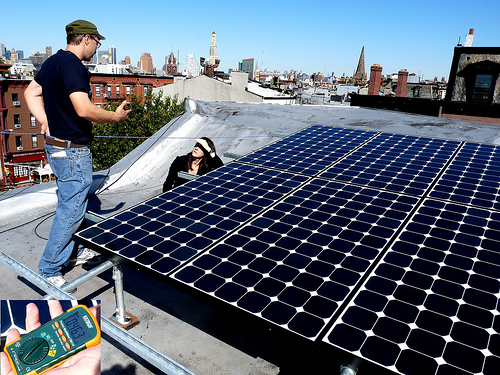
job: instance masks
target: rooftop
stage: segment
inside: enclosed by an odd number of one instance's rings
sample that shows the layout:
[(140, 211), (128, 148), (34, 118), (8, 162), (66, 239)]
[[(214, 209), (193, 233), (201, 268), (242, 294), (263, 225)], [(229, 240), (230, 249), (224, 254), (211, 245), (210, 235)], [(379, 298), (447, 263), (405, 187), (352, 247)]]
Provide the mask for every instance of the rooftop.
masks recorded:
[[(311, 125), (318, 125), (482, 143), (500, 145), (500, 127), (491, 125), (387, 111), (344, 106), (313, 106), (203, 102), (187, 100), (184, 114), (173, 120), (109, 170), (94, 173), (93, 195), (89, 205), (89, 211), (108, 217), (160, 194), (169, 167), (174, 158), (191, 150), (197, 137), (206, 136), (214, 141), (218, 153), (226, 165), (232, 161), (225, 153), (245, 155)], [(294, 340), (284, 342), (276, 337), (277, 331), (246, 320), (219, 305), (146, 276), (134, 269), (124, 267), (125, 299), (127, 311), (139, 318), (140, 323), (130, 329), (131, 333), (197, 374), (292, 374), (315, 354), (312, 349), (294, 347)], [(55, 182), (51, 182), (14, 190), (0, 194), (0, 249), (35, 271), (46, 242), (56, 205)], [(110, 339), (103, 343), (102, 374), (144, 374), (157, 373), (154, 368)], [(112, 274), (108, 271), (77, 288), (76, 297), (102, 300), (102, 316), (110, 317), (115, 311)], [(0, 262), (0, 292), (3, 299), (38, 299), (43, 293)], [(80, 266), (65, 274), (70, 281), (85, 272)]]

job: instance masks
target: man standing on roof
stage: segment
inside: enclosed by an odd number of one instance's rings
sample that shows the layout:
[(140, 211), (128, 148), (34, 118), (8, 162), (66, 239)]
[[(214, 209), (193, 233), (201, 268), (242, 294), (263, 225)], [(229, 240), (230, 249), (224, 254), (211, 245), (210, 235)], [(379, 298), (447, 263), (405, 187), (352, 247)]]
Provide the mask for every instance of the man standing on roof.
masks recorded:
[[(67, 283), (61, 273), (62, 267), (70, 258), (75, 244), (71, 238), (82, 222), (87, 205), (88, 194), (92, 181), (92, 158), (89, 146), (92, 140), (92, 122), (104, 123), (109, 122), (123, 122), (131, 111), (125, 109), (126, 100), (114, 111), (108, 111), (91, 103), (90, 75), (82, 61), (90, 61), (105, 38), (99, 34), (94, 23), (82, 20), (78, 20), (66, 25), (67, 45), (66, 50), (60, 50), (46, 61), (25, 92), (25, 97), (31, 112), (41, 124), (41, 133), (45, 134), (46, 152), (49, 163), (56, 177), (58, 204), (47, 244), (38, 267), (41, 275), (59, 287)], [(78, 258), (90, 258), (96, 254), (86, 249), (84, 254), (81, 250)]]

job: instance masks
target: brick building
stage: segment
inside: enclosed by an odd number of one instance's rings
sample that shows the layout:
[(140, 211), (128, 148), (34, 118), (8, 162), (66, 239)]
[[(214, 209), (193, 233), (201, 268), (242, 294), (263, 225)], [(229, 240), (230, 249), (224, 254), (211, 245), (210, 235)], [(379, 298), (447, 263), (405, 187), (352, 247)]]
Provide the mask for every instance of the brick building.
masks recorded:
[(43, 136), (40, 133), (40, 124), (30, 112), (24, 97), (24, 92), (31, 81), (19, 79), (5, 79), (0, 81), (0, 122), (1, 142), (1, 151), (0, 156), (1, 160), (0, 187), (18, 184), (32, 181), (34, 171), (42, 167), (46, 164), (44, 147), (45, 147)]
[[(30, 182), (36, 179), (33, 173), (47, 164), (45, 153), (45, 145), (44, 138), (40, 133), (40, 124), (30, 112), (24, 98), (24, 91), (31, 81), (18, 79), (2, 79), (0, 83), (0, 127), (1, 137), (0, 158), (1, 162), (0, 175), (0, 187)], [(98, 74), (91, 74), (92, 102), (102, 108), (111, 100), (129, 100), (132, 95), (144, 96), (154, 88), (173, 83), (173, 77), (159, 77), (151, 75), (125, 74), (120, 75), (112, 74)]]
[(132, 95), (141, 96), (145, 96), (148, 92), (154, 88), (173, 83), (175, 79), (171, 76), (165, 76), (161, 77), (150, 75), (126, 74), (116, 74), (94, 73), (91, 76), (92, 102), (100, 107), (104, 107), (111, 100), (126, 100), (130, 99)]

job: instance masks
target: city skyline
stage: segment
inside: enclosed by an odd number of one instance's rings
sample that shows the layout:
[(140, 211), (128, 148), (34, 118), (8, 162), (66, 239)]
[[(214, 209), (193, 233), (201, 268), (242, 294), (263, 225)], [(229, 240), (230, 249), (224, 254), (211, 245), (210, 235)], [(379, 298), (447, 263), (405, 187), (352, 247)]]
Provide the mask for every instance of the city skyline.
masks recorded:
[[(371, 65), (378, 64), (383, 67), (383, 74), (392, 74), (404, 69), (428, 79), (448, 77), (454, 48), (459, 41), (463, 44), (470, 28), (475, 29), (474, 46), (498, 46), (500, 42), (500, 29), (496, 17), (500, 10), (500, 3), (481, 0), (474, 2), (461, 0), (453, 1), (448, 0), (409, 2), (402, 7), (400, 2), (389, 0), (374, 2), (362, 0), (355, 3), (336, 3), (320, 0), (311, 7), (303, 1), (276, 1), (272, 3), (257, 1), (248, 8), (229, 6), (218, 0), (207, 3), (190, 2), (190, 6), (145, 0), (139, 8), (130, 2), (109, 1), (104, 4), (91, 0), (83, 10), (68, 9), (52, 14), (57, 1), (36, 2), (28, 0), (22, 17), (23, 25), (14, 17), (6, 17), (0, 24), (0, 41), (9, 49), (23, 50), (26, 57), (51, 45), (54, 53), (65, 46), (64, 26), (75, 19), (86, 19), (96, 24), (100, 33), (106, 37), (101, 48), (106, 50), (113, 44), (119, 61), (129, 55), (133, 66), (137, 64), (143, 52), (149, 53), (157, 70), (161, 70), (166, 56), (173, 52), (180, 64), (179, 71), (185, 70), (186, 56), (194, 54), (197, 62), (202, 57), (209, 58), (212, 31), (217, 33), (217, 54), (220, 60), (219, 70), (236, 69), (243, 59), (254, 58), (260, 70), (294, 71), (310, 74), (318, 72), (328, 76), (334, 72), (335, 76), (352, 76), (356, 69), (361, 51), (364, 46), (367, 74)], [(45, 22), (49, 16), (52, 22)]]

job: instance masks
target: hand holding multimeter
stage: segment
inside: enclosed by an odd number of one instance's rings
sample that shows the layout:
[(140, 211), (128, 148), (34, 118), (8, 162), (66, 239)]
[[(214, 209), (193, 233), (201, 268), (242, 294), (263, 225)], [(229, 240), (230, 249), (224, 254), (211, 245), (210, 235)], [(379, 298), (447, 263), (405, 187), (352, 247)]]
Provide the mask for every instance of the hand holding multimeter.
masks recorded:
[(100, 330), (93, 313), (83, 305), (76, 306), (63, 313), (60, 303), (56, 301), (49, 301), (49, 307), (52, 320), (42, 326), (39, 321), (38, 308), (33, 304), (27, 304), (26, 329), (29, 333), (20, 338), (18, 330), (10, 330), (7, 336), (7, 343), (2, 356), (2, 370), (1, 375), (48, 374), (72, 375), (85, 374), (100, 374)]

